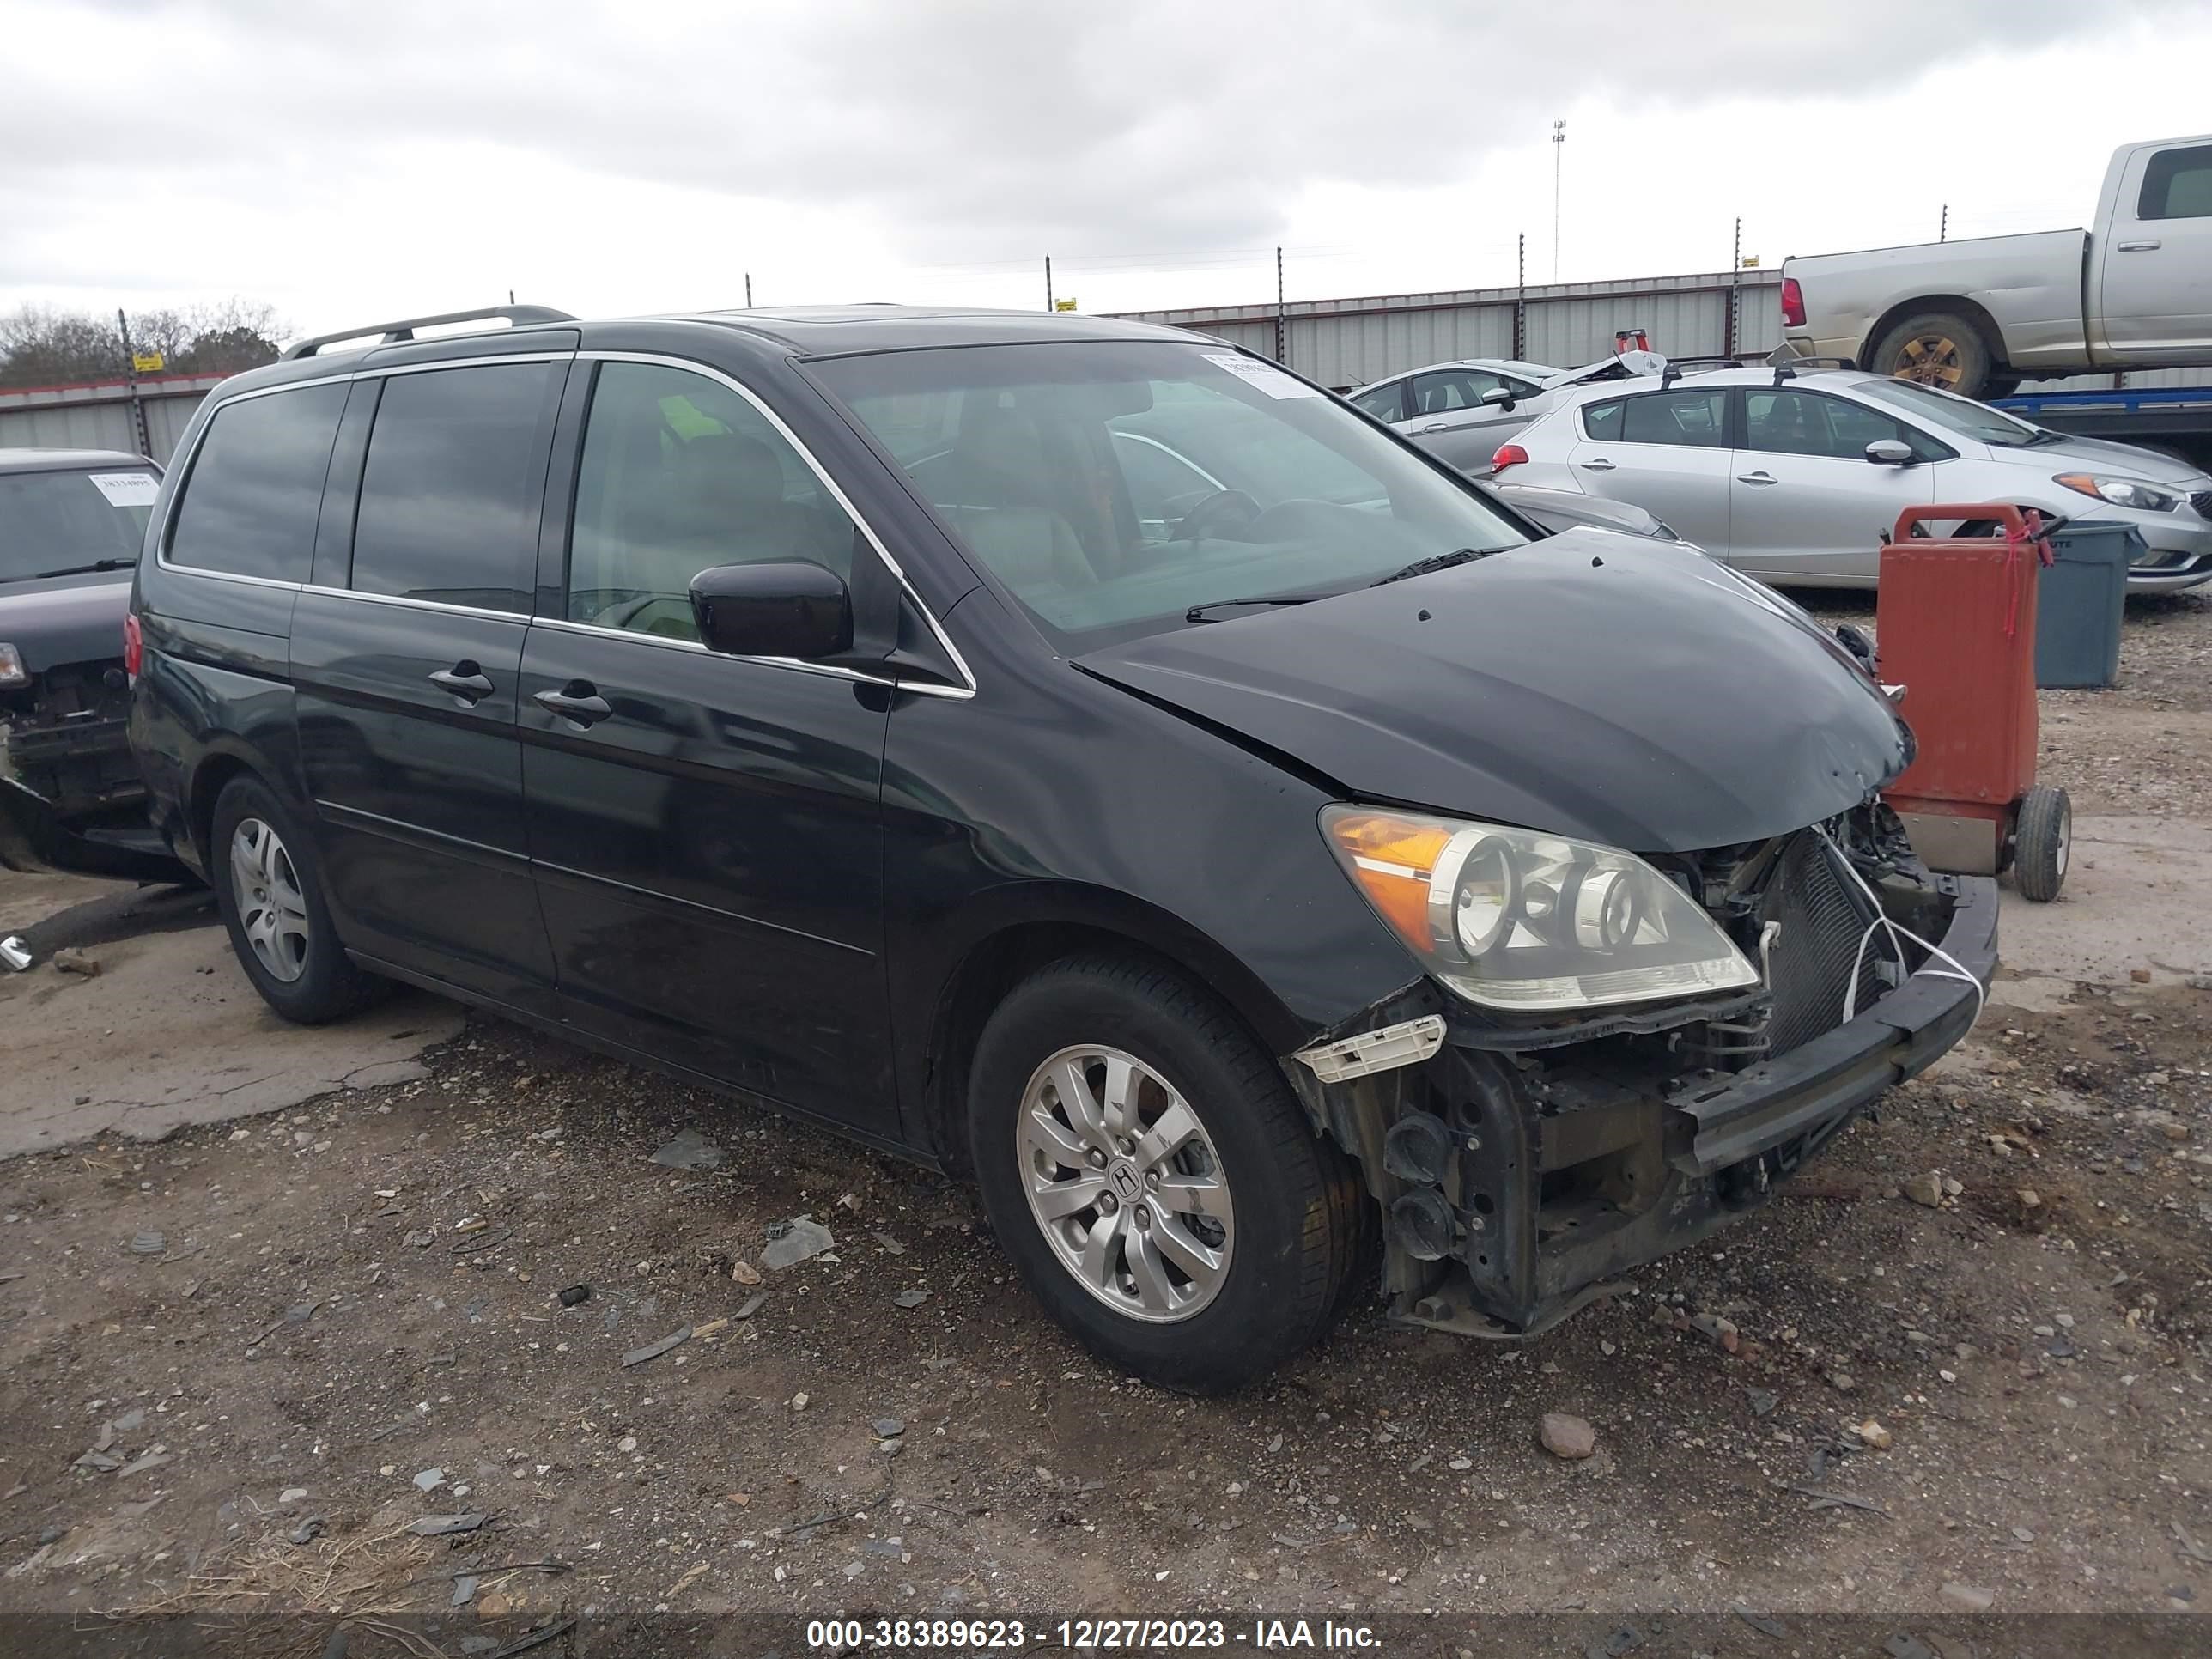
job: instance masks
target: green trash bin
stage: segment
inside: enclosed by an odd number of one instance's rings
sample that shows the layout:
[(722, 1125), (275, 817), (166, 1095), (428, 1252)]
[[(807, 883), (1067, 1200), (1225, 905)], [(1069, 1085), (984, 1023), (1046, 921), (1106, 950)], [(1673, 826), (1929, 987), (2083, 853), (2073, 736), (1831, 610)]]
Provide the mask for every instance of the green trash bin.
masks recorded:
[(2135, 526), (2114, 521), (2087, 520), (2066, 523), (2050, 538), (2057, 562), (2040, 571), (2034, 671), (2038, 688), (2106, 688), (2117, 681), (2128, 568), (2148, 547)]

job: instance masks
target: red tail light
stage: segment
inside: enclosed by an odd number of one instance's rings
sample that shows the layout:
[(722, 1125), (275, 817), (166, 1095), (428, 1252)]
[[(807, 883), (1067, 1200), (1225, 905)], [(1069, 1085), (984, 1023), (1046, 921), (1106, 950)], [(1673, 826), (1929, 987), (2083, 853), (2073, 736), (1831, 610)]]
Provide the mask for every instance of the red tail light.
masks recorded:
[(135, 679), (140, 671), (143, 652), (143, 637), (139, 620), (135, 613), (126, 613), (124, 623), (124, 664), (126, 672)]
[(1493, 472), (1501, 471), (1510, 466), (1529, 463), (1530, 458), (1527, 451), (1519, 444), (1509, 443), (1500, 447), (1494, 453), (1492, 459)]
[(1806, 313), (1800, 285), (1795, 277), (1785, 277), (1781, 285), (1782, 321), (1786, 327), (1803, 327), (1806, 324)]

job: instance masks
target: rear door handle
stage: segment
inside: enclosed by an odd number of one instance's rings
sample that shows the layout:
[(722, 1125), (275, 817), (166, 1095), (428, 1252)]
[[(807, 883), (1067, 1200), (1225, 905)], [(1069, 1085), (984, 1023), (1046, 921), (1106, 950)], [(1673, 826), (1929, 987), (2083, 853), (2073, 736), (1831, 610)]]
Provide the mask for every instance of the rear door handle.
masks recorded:
[(588, 681), (571, 680), (561, 690), (543, 690), (533, 694), (533, 700), (544, 708), (580, 727), (586, 727), (612, 714), (611, 704), (597, 694), (595, 687)]
[(1750, 473), (1736, 475), (1739, 481), (1750, 484), (1761, 486), (1771, 485), (1779, 482), (1771, 475), (1763, 471), (1758, 471)]
[(1585, 470), (1596, 471), (1607, 471), (1615, 470), (1615, 464), (1607, 459), (1598, 458), (1577, 464)]
[(2117, 252), (2126, 252), (2158, 250), (2161, 246), (2160, 241), (2154, 240), (2119, 242), (2117, 246)]
[(1443, 419), (1425, 423), (1417, 429), (1423, 433), (1431, 433), (1449, 429), (1450, 422)]
[(478, 665), (471, 660), (465, 659), (455, 664), (453, 669), (433, 672), (427, 677), (430, 682), (464, 703), (471, 706), (492, 695), (495, 688), (492, 681), (482, 672)]

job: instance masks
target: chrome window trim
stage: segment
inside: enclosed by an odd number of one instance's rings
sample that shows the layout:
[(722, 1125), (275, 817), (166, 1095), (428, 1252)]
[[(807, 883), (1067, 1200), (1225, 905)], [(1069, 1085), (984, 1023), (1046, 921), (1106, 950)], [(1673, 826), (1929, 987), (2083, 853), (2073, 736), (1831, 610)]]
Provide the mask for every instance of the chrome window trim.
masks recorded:
[[(514, 362), (617, 362), (672, 368), (698, 374), (728, 388), (753, 407), (790, 446), (862, 534), (930, 629), (967, 684), (957, 687), (920, 683), (794, 659), (730, 655), (728, 659), (880, 686), (919, 696), (967, 700), (976, 696), (977, 684), (973, 670), (874, 529), (789, 426), (744, 384), (705, 363), (665, 355), (612, 351), (561, 351), (468, 356), (312, 376), (237, 393), (216, 404), (195, 434), (180, 466), (173, 457), (164, 476), (173, 473), (186, 478), (215, 418), (233, 404), (316, 386), (383, 378), (392, 374)], [(175, 564), (167, 556), (167, 544), (181, 491), (167, 501), (157, 522), (149, 527), (157, 568), (191, 577), (329, 597), (418, 608), (707, 652), (705, 644), (550, 617)]]
[(785, 657), (745, 655), (713, 652), (704, 642), (558, 618), (539, 617), (530, 619), (532, 626), (615, 640), (636, 642), (660, 648), (692, 652), (726, 660), (781, 668), (919, 695), (964, 699), (974, 696), (973, 688), (945, 686), (902, 680), (839, 665)]
[[(857, 528), (908, 598), (966, 683), (964, 687), (920, 687), (896, 681), (882, 682), (930, 695), (965, 698), (976, 695), (977, 681), (971, 666), (913, 586), (908, 575), (875, 529), (789, 426), (752, 391), (727, 374), (696, 360), (657, 354), (586, 349), (575, 354), (579, 362), (624, 362), (670, 368), (700, 375), (732, 391), (757, 411), (793, 449)], [(798, 665), (787, 658), (741, 659), (806, 667), (812, 672), (824, 672), (820, 665)], [(602, 630), (636, 637), (623, 630)]]
[(301, 593), (476, 617), (513, 623), (518, 626), (528, 626), (534, 620), (527, 611), (507, 611), (426, 599), (407, 595), (390, 594), (304, 582), (296, 586)]

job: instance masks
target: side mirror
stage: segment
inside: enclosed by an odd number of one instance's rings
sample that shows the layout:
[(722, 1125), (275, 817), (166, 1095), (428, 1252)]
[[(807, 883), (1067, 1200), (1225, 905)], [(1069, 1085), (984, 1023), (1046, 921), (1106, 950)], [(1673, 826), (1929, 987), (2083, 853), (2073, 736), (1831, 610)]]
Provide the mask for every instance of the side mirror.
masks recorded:
[(1514, 393), (1510, 388), (1502, 386), (1491, 388), (1480, 394), (1479, 401), (1483, 405), (1507, 411), (1513, 410), (1516, 401)]
[(1874, 441), (1867, 445), (1863, 453), (1867, 461), (1878, 465), (1901, 466), (1911, 465), (1916, 458), (1910, 446), (1898, 439)]
[(844, 580), (823, 566), (806, 560), (719, 566), (700, 572), (690, 583), (690, 598), (700, 637), (709, 649), (730, 654), (814, 659), (831, 657), (849, 648), (853, 636), (852, 607)]

